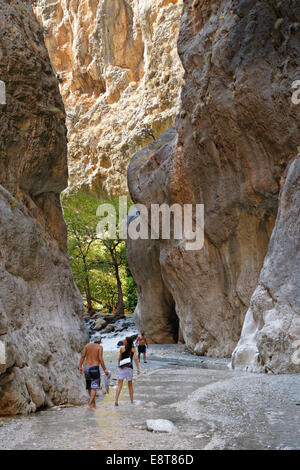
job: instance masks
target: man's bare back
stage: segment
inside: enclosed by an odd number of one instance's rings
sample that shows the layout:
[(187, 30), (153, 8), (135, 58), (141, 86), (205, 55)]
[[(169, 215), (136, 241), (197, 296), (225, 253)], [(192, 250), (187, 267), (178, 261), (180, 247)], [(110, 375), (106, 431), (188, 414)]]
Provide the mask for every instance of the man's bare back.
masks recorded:
[(80, 360), (79, 366), (79, 370), (82, 375), (83, 371), (83, 364), (86, 360), (84, 371), (86, 380), (86, 387), (89, 393), (90, 397), (88, 409), (96, 408), (95, 398), (97, 390), (100, 389), (100, 382), (101, 381), (99, 364), (101, 366), (105, 374), (109, 376), (109, 373), (105, 366), (103, 359), (103, 347), (99, 344), (101, 340), (100, 338), (96, 339), (94, 343), (90, 343), (85, 346)]
[(85, 359), (85, 362), (86, 360), (85, 367), (101, 366), (107, 376), (108, 372), (104, 364), (103, 357), (103, 347), (98, 343), (100, 342), (93, 342), (95, 343), (90, 343), (85, 346), (81, 357), (79, 367), (80, 373), (83, 373), (83, 369), (82, 367)]
[(100, 345), (96, 343), (90, 343), (85, 346), (85, 357), (86, 361), (85, 365), (88, 367), (89, 366), (99, 366), (100, 364), (100, 358), (102, 355), (103, 351), (103, 347)]

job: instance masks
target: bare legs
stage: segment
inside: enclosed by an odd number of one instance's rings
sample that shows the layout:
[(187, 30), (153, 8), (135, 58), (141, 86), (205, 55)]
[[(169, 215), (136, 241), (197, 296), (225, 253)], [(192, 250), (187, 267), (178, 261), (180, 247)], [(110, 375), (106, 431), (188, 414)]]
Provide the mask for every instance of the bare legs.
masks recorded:
[[(146, 358), (146, 354), (144, 351), (143, 356), (143, 360), (145, 364), (147, 362)], [(140, 362), (141, 353), (139, 351), (138, 356), (138, 361)]]
[[(116, 391), (115, 406), (118, 406), (118, 402), (119, 398), (123, 385), (123, 380), (119, 380), (118, 382), (118, 386)], [(128, 386), (131, 403), (133, 403), (133, 385), (132, 380), (130, 381), (128, 381)]]
[(131, 403), (133, 403), (133, 386), (132, 381), (128, 381), (128, 386), (129, 392)]
[(88, 390), (90, 397), (90, 398), (88, 406), (89, 409), (96, 408), (95, 398), (96, 396), (96, 390)]
[(115, 406), (118, 406), (118, 401), (120, 393), (122, 389), (123, 384), (123, 380), (120, 380), (119, 378), (117, 390), (116, 391)]

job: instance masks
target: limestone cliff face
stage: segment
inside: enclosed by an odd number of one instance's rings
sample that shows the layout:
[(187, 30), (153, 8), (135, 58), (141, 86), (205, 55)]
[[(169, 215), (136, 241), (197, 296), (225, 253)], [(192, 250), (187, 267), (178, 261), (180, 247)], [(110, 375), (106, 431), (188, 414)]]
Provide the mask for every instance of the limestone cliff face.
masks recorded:
[[(177, 241), (128, 241), (128, 254), (132, 271), (138, 284), (139, 300), (136, 317), (154, 341), (161, 342), (161, 330), (166, 330), (169, 341), (177, 341), (179, 324), (186, 345), (197, 354), (230, 356), (239, 339), (245, 315), (253, 295), (241, 341), (235, 353), (234, 365), (247, 368), (256, 363), (256, 370), (293, 371), (300, 368), (291, 362), (292, 341), (299, 339), (299, 271), (297, 267), (299, 232), (299, 189), (298, 164), (291, 163), (285, 185), (280, 194), (287, 165), (296, 157), (300, 133), (300, 107), (291, 103), (292, 83), (299, 77), (300, 9), (298, 2), (256, 1), (214, 1), (204, 2), (185, 0), (178, 45), (185, 72), (181, 111), (177, 119), (175, 131), (171, 129), (157, 141), (133, 156), (128, 173), (129, 188), (134, 201), (142, 203), (203, 203), (205, 207), (205, 242), (202, 251), (187, 252)], [(281, 338), (281, 350), (276, 349), (276, 341)], [(280, 250), (284, 239), (286, 257)], [(281, 208), (275, 223), (281, 193)], [(273, 233), (267, 257), (264, 261), (273, 229)], [(151, 320), (154, 309), (155, 313), (155, 326)]]
[(70, 186), (87, 186), (100, 195), (127, 192), (126, 181), (127, 164), (133, 154), (152, 140), (149, 130), (157, 137), (172, 125), (178, 110), (183, 71), (177, 52), (176, 42), (183, 0), (37, 0), (35, 11), (44, 28), (46, 44), (54, 67), (61, 81), (61, 91), (66, 108), (69, 145)]
[(233, 353), (232, 362), (233, 367), (253, 371), (300, 372), (299, 344), (300, 334), (300, 245), (300, 157), (290, 162), (280, 197), (280, 204), (275, 227), (271, 237), (268, 250), (260, 276), (258, 285), (252, 296), (249, 309), (247, 312), (240, 340)]
[(57, 80), (52, 70), (40, 27), (33, 13), (29, 2), (0, 0), (0, 78), (6, 85), (6, 105), (0, 105), (0, 351), (0, 414), (28, 413), (47, 405), (69, 402), (80, 403), (84, 395), (82, 380), (77, 371), (79, 353), (86, 338), (80, 319), (82, 300), (74, 284), (66, 253), (66, 230), (62, 215), (59, 197), (60, 193), (67, 185), (67, 146), (63, 104), (59, 93)]

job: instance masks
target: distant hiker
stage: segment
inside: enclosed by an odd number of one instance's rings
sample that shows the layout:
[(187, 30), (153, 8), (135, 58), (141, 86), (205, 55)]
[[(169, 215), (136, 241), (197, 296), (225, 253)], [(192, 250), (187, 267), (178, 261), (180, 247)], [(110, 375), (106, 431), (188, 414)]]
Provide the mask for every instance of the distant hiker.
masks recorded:
[(138, 347), (138, 360), (140, 363), (140, 357), (142, 352), (143, 356), (144, 363), (147, 363), (146, 356), (146, 347), (149, 348), (146, 336), (144, 331), (141, 331), (141, 334), (137, 337), (136, 344)]
[(116, 393), (115, 406), (118, 406), (118, 401), (120, 393), (122, 389), (124, 379), (128, 381), (128, 386), (131, 403), (133, 403), (133, 386), (132, 382), (133, 376), (133, 366), (132, 361), (134, 357), (137, 368), (138, 375), (140, 374), (140, 370), (137, 358), (136, 350), (133, 346), (133, 337), (127, 337), (124, 341), (124, 347), (121, 347), (119, 357), (118, 363), (119, 367), (118, 381), (118, 385)]
[(111, 305), (110, 305), (108, 309), (108, 313), (111, 314), (113, 309)]
[(90, 343), (85, 346), (80, 360), (79, 366), (79, 370), (82, 375), (83, 371), (82, 365), (85, 359), (86, 361), (84, 371), (86, 382), (86, 388), (90, 396), (88, 407), (89, 409), (96, 408), (95, 397), (96, 397), (96, 393), (100, 388), (100, 364), (105, 374), (109, 376), (109, 373), (105, 366), (103, 359), (103, 348), (100, 344), (101, 340), (100, 334), (96, 334), (94, 337), (94, 343)]

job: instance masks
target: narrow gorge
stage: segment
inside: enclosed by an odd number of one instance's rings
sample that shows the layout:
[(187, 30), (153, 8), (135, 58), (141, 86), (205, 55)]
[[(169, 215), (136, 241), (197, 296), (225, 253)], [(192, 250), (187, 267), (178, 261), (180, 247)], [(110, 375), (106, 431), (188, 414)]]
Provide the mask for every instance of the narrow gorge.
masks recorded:
[(86, 398), (83, 382), (78, 371), (79, 354), (89, 337), (83, 319), (86, 314), (82, 297), (74, 281), (67, 252), (67, 231), (61, 205), (61, 193), (82, 192), (103, 200), (129, 193), (134, 204), (143, 204), (149, 209), (152, 204), (204, 204), (205, 224), (203, 249), (195, 251), (186, 251), (181, 239), (127, 240), (127, 259), (139, 293), (134, 319), (153, 344), (184, 343), (190, 354), (230, 359), (232, 368), (251, 372), (300, 373), (300, 361), (296, 353), (300, 337), (300, 105), (293, 101), (293, 84), (300, 80), (300, 6), (297, 0), (282, 1), (274, 0), (0, 0), (0, 79), (5, 85), (5, 103), (0, 105), (0, 415), (25, 414), (58, 404), (82, 404)]

